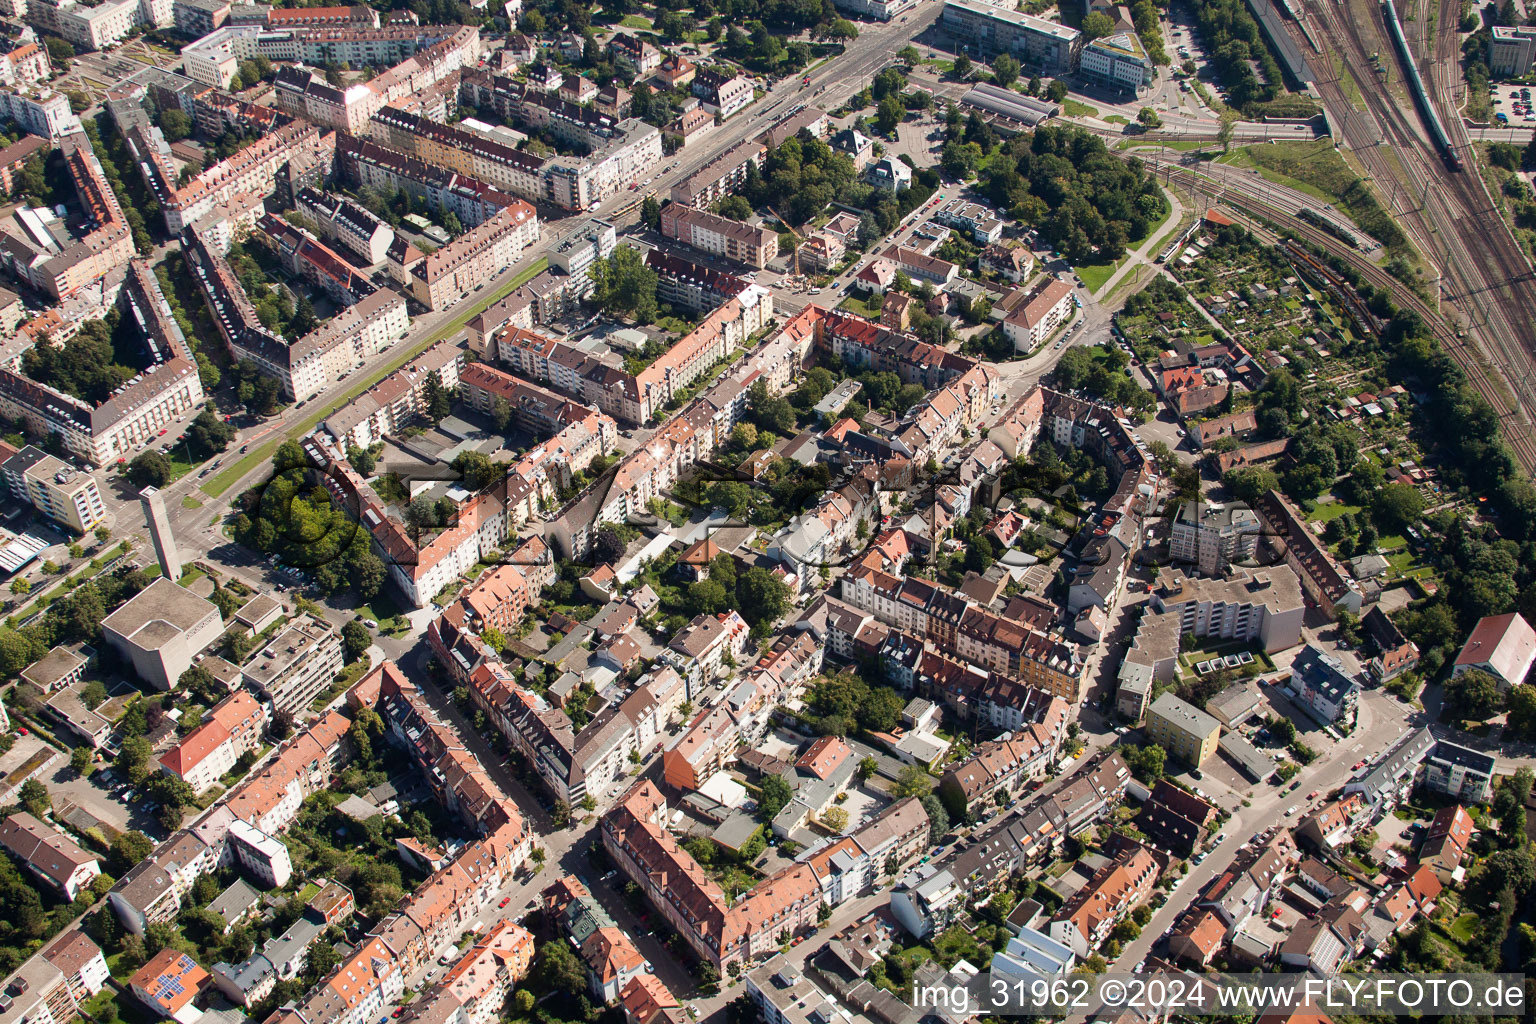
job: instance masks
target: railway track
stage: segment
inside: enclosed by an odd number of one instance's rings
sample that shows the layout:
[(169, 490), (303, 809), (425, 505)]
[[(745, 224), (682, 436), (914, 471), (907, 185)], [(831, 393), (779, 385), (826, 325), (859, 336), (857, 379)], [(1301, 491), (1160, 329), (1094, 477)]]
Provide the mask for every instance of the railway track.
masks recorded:
[(1284, 230), (1290, 237), (1310, 244), (1346, 262), (1369, 283), (1392, 294), (1397, 305), (1415, 312), (1461, 369), (1475, 389), (1498, 414), (1501, 430), (1514, 456), (1528, 474), (1536, 474), (1536, 433), (1516, 402), (1512, 403), (1508, 394), (1491, 382), (1482, 354), (1457, 333), (1431, 304), (1348, 244), (1298, 218), (1294, 213), (1263, 198), (1232, 190), (1234, 186), (1179, 167), (1167, 167), (1170, 180), (1185, 188), (1219, 200), (1239, 213), (1248, 213), (1246, 226), (1268, 242), (1278, 244), (1282, 238), (1274, 231), (1251, 218), (1258, 217)]
[[(1392, 158), (1379, 146), (1362, 146), (1353, 150), (1388, 201), (1391, 211), (1427, 258), (1441, 269), (1444, 298), (1459, 311), (1481, 350), (1484, 360), (1457, 359), (1474, 379), (1487, 371), (1485, 360), (1503, 375), (1517, 406), (1511, 410), (1508, 396), (1493, 404), (1503, 413), (1511, 413), (1523, 422), (1522, 436), (1530, 432), (1528, 415), (1536, 406), (1536, 328), (1528, 314), (1536, 305), (1530, 267), (1487, 192), (1458, 118), (1449, 118), (1451, 138), (1469, 169), (1459, 174), (1447, 172), (1412, 107), (1398, 102), (1374, 81), (1361, 95), (1391, 148)], [(1326, 36), (1336, 41), (1346, 64), (1365, 67), (1370, 53), (1391, 49), (1379, 10), (1369, 1), (1365, 27), (1358, 22), (1351, 7), (1318, 0), (1312, 5)], [(1435, 52), (1452, 49), (1455, 36), (1454, 8), (1443, 2)], [(1320, 81), (1319, 86), (1330, 109), (1350, 109), (1338, 80)], [(1448, 112), (1445, 85), (1429, 68), (1432, 97), (1444, 117)], [(1476, 383), (1486, 397), (1493, 389), (1483, 380)]]

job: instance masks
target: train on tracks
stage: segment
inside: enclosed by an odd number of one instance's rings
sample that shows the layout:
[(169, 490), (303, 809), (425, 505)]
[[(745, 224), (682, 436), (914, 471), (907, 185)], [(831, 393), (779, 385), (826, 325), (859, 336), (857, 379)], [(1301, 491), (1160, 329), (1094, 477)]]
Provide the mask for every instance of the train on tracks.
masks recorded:
[(1365, 251), (1359, 239), (1351, 232), (1319, 214), (1310, 208), (1299, 208), (1296, 213), (1297, 218), (1306, 222), (1359, 251)]
[(1454, 147), (1421, 77), (1401, 26), (1394, 0), (1382, 0), (1385, 21), (1398, 56), (1405, 68), (1415, 100), (1434, 144), (1442, 160), (1451, 171), (1460, 172), (1463, 168), (1462, 160)]

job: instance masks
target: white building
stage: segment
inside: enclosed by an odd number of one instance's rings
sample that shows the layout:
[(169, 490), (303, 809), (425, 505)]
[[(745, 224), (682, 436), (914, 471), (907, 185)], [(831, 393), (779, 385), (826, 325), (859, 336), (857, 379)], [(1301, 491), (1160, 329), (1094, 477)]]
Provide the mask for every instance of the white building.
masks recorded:
[(0, 88), (0, 119), (12, 119), (32, 134), (51, 139), (82, 131), (79, 119), (73, 112), (67, 97), (48, 88), (33, 90), (16, 91)]
[(292, 876), (292, 865), (286, 846), (275, 838), (267, 835), (248, 823), (238, 819), (231, 822), (227, 832), (228, 848), (231, 855), (244, 869), (269, 888), (279, 888), (287, 885)]

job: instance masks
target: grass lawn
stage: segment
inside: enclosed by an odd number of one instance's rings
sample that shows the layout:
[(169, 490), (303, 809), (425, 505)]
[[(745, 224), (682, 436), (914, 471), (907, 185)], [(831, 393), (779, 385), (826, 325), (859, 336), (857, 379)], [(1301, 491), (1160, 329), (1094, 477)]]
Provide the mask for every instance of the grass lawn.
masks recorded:
[(1208, 144), (1200, 140), (1169, 140), (1162, 142), (1125, 140), (1114, 146), (1118, 150), (1147, 149), (1164, 149), (1172, 151), (1197, 151), (1202, 149)]
[(1099, 117), (1099, 109), (1069, 98), (1063, 101), (1063, 111), (1066, 115), (1076, 117)]
[(1105, 116), (1104, 120), (1109, 123), (1127, 125), (1130, 123), (1128, 119), (1118, 114)]
[(181, 501), (182, 507), (189, 510), (202, 507), (203, 503), (190, 495), (185, 495)]
[(871, 295), (869, 302), (856, 293), (848, 295), (836, 308), (864, 316), (879, 317), (883, 310), (883, 297)]
[(1363, 511), (1363, 507), (1348, 504), (1340, 500), (1336, 499), (1328, 502), (1319, 501), (1305, 517), (1312, 522), (1327, 523), (1346, 514), (1356, 514)]
[(446, 323), (422, 341), (404, 350), (381, 369), (363, 377), (349, 389), (335, 398), (331, 406), (318, 408), (283, 433), (272, 437), (234, 464), (201, 485), (201, 491), (212, 497), (218, 497), (260, 464), (270, 459), (272, 454), (284, 439), (300, 437), (310, 432), (319, 422), (336, 409), (345, 405), (389, 375), (413, 360), (423, 351), (460, 330), (473, 318), (533, 278), (548, 266), (547, 257), (540, 257), (521, 272), (503, 289), (495, 292)]
[(623, 16), (619, 23), (623, 27), (641, 30), (650, 30), (652, 27), (652, 22), (648, 19), (640, 15), (634, 14)]
[(381, 590), (375, 598), (363, 605), (361, 610), (367, 613), (366, 617), (381, 622), (405, 613), (408, 610), (399, 605), (387, 591)]
[(1120, 266), (1124, 264), (1129, 257), (1127, 256), (1110, 263), (1080, 266), (1073, 268), (1090, 292), (1097, 293)]
[(1458, 916), (1448, 929), (1449, 934), (1462, 943), (1469, 943), (1474, 935), (1479, 917), (1476, 913), (1466, 913)]

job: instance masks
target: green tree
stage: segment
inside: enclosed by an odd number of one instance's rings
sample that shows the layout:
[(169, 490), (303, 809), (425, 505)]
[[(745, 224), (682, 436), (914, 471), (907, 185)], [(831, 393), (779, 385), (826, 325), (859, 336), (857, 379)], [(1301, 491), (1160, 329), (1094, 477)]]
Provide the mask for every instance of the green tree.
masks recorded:
[(1010, 86), (1017, 80), (1020, 70), (1020, 64), (1016, 59), (1005, 53), (997, 56), (991, 63), (993, 77), (997, 85), (1006, 88)]
[(738, 577), (736, 586), (737, 606), (748, 623), (755, 626), (759, 623), (771, 623), (784, 614), (789, 607), (790, 593), (788, 586), (780, 579), (760, 566), (755, 566)]
[(961, 54), (956, 57), (953, 66), (953, 73), (958, 78), (964, 79), (968, 75), (972, 68), (972, 61), (966, 54)]
[(1144, 106), (1139, 110), (1137, 119), (1140, 124), (1148, 128), (1155, 128), (1160, 127), (1162, 123), (1162, 119), (1152, 107)]
[(44, 818), (52, 806), (51, 796), (46, 787), (36, 779), (28, 779), (22, 783), (17, 793), (17, 800), (27, 812), (40, 819)]
[(642, 254), (634, 246), (624, 245), (617, 247), (609, 258), (595, 260), (590, 270), (594, 287), (591, 301), (606, 312), (630, 315), (639, 323), (649, 323), (656, 317), (658, 310), (656, 295), (658, 274), (645, 264)]
[(895, 131), (896, 127), (905, 119), (906, 111), (899, 96), (892, 92), (879, 101), (874, 124), (880, 131), (888, 135)]
[(355, 662), (372, 644), (372, 635), (362, 621), (354, 618), (345, 623), (342, 628), (342, 638), (344, 646), (344, 658), (347, 663)]
[(1101, 11), (1094, 11), (1082, 19), (1081, 30), (1084, 43), (1089, 42), (1112, 34), (1114, 30), (1114, 23), (1109, 16)]
[(159, 126), (167, 142), (174, 142), (184, 140), (192, 134), (193, 126), (192, 120), (186, 113), (176, 108), (166, 108), (159, 114)]
[(761, 786), (759, 800), (759, 817), (765, 821), (771, 821), (793, 796), (793, 791), (787, 781), (782, 776), (772, 775), (764, 779)]
[(92, 763), (93, 753), (90, 748), (82, 744), (71, 751), (70, 764), (73, 771), (78, 775), (84, 775)]
[(892, 794), (899, 799), (910, 796), (920, 797), (928, 795), (932, 791), (934, 784), (933, 777), (919, 765), (906, 765), (899, 774), (892, 789)]
[(141, 489), (151, 486), (161, 488), (170, 483), (173, 475), (173, 467), (170, 459), (162, 451), (151, 449), (138, 454), (128, 465), (127, 475), (130, 481), (137, 487)]
[(1424, 510), (1424, 500), (1417, 487), (1404, 483), (1391, 483), (1376, 489), (1371, 497), (1371, 512), (1373, 520), (1381, 529), (1399, 533), (1418, 522)]
[(660, 224), (661, 220), (660, 205), (656, 199), (648, 196), (643, 200), (641, 208), (641, 220), (654, 231), (660, 231)]
[(1127, 765), (1138, 780), (1147, 783), (1154, 782), (1163, 776), (1166, 764), (1166, 751), (1159, 744), (1150, 744), (1141, 747), (1123, 746), (1118, 748)]
[(1482, 722), (1498, 713), (1504, 702), (1497, 680), (1491, 674), (1479, 669), (1470, 669), (1453, 677), (1444, 684), (1444, 700), (1447, 708), (1464, 721)]

